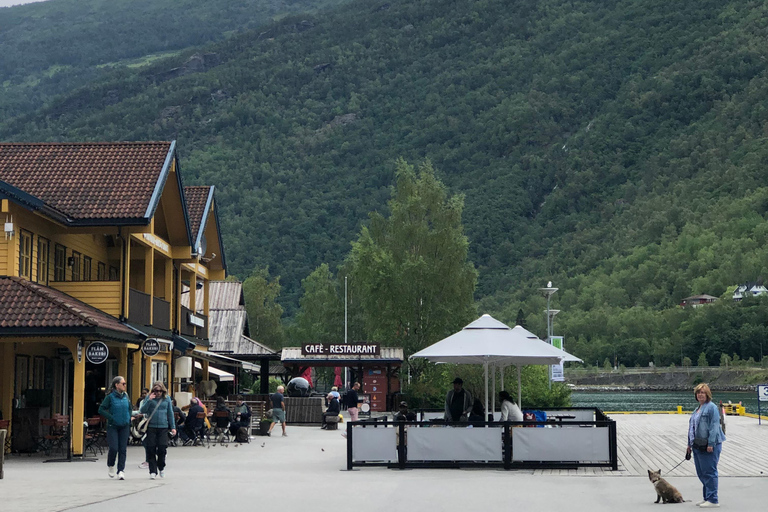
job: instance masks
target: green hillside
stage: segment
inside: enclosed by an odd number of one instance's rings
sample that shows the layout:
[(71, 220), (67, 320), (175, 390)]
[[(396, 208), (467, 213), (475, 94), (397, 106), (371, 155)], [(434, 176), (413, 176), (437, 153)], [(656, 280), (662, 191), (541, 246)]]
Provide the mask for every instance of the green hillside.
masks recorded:
[(750, 301), (738, 306), (725, 302), (707, 311), (683, 311), (674, 306), (691, 293), (722, 294), (729, 285), (768, 276), (768, 187), (768, 121), (765, 43), (768, 27), (765, 4), (757, 1), (701, 1), (427, 0), (390, 2), (359, 2), (311, 15), (288, 16), (269, 26), (137, 68), (116, 69), (85, 87), (0, 124), (2, 140), (179, 139), (186, 184), (216, 184), (230, 271), (243, 277), (254, 267), (268, 265), (272, 275), (280, 275), (285, 309), (291, 315), (297, 306), (301, 280), (322, 263), (339, 264), (370, 211), (385, 207), (398, 156), (414, 162), (428, 157), (451, 192), (465, 194), (464, 222), (470, 242), (470, 258), (480, 271), (477, 297), (483, 310), (511, 323), (521, 308), (536, 333), (544, 329), (543, 301), (535, 290), (551, 279), (558, 286), (556, 331), (566, 335), (566, 345), (593, 363), (615, 355), (627, 365), (680, 361), (703, 352), (715, 364), (722, 352), (757, 358), (766, 329), (765, 303)]
[(50, 0), (45, 2), (0, 9), (0, 114), (5, 117), (42, 103), (52, 95), (59, 94), (101, 78), (105, 67), (143, 64), (148, 56), (171, 54), (188, 47), (222, 40), (235, 32), (257, 28), (290, 12), (303, 12), (342, 3), (347, 0)]

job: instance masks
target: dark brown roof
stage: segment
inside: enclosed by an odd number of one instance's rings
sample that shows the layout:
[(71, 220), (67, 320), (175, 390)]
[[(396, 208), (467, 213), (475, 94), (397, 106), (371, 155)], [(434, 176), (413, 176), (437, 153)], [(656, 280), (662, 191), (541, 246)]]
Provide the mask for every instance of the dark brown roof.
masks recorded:
[(173, 142), (103, 142), (99, 143), (0, 143), (0, 180), (30, 195), (71, 219), (139, 219), (145, 217), (168, 156), (174, 146)]
[(210, 191), (212, 187), (208, 186), (191, 186), (184, 188), (185, 196), (193, 242), (197, 240), (201, 226), (202, 219), (205, 213), (205, 208)]
[(0, 277), (0, 336), (14, 334), (23, 335), (25, 330), (38, 332), (42, 330), (50, 330), (50, 334), (54, 335), (61, 331), (86, 333), (97, 332), (121, 339), (138, 337), (135, 331), (121, 323), (115, 318), (58, 290), (40, 285), (18, 277)]

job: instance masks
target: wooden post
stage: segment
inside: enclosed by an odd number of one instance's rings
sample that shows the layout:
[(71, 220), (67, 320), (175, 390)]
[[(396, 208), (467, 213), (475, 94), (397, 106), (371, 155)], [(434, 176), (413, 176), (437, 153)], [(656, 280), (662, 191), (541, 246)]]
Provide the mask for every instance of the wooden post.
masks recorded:
[(84, 417), (85, 381), (85, 371), (86, 361), (83, 348), (83, 354), (78, 362), (77, 347), (80, 340), (76, 339), (67, 344), (73, 356), (73, 364), (74, 368), (73, 377), (73, 386), (72, 413), (70, 417), (70, 431), (72, 442), (72, 451), (73, 455), (83, 455), (84, 427), (83, 423)]
[(3, 429), (0, 432), (0, 479), (3, 479), (4, 476), (3, 469), (5, 450), (5, 441), (7, 433), (7, 430)]

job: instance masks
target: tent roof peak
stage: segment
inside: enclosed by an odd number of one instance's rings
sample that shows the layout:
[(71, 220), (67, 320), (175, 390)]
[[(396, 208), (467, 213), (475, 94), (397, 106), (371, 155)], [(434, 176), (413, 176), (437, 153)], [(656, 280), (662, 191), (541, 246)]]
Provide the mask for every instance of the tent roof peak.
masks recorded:
[(497, 320), (488, 314), (483, 314), (481, 317), (464, 327), (464, 329), (500, 329), (511, 330), (511, 328), (505, 324)]

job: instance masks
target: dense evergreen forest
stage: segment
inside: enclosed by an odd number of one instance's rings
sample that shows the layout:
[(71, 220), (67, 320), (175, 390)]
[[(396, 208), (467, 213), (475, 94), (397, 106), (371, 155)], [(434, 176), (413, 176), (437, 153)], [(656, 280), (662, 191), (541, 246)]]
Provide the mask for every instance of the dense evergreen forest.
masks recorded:
[(0, 97), (0, 116), (5, 117), (39, 105), (50, 97), (101, 78), (112, 68), (126, 66), (134, 68), (192, 46), (220, 40), (238, 31), (255, 29), (291, 12), (304, 12), (341, 3), (345, 0), (50, 0), (46, 2), (0, 9), (0, 83), (2, 90)]
[[(34, 102), (15, 100), (0, 124), (1, 140), (178, 140), (186, 184), (216, 184), (230, 271), (244, 279), (255, 268), (267, 267), (283, 286), (280, 301), (290, 319), (297, 313), (302, 280), (324, 262), (337, 269), (371, 211), (385, 211), (397, 159), (431, 162), (450, 192), (464, 195), (463, 222), (469, 242), (469, 258), (478, 269), (477, 309), (512, 324), (521, 309), (529, 328), (544, 335), (544, 301), (536, 289), (550, 280), (557, 286), (555, 331), (566, 336), (566, 347), (594, 365), (608, 358), (629, 366), (680, 364), (686, 358), (718, 364), (723, 356), (761, 359), (768, 327), (768, 307), (760, 299), (734, 304), (726, 293), (729, 286), (768, 277), (768, 144), (768, 82), (765, 43), (768, 32), (768, 7), (759, 1), (605, 0), (476, 0), (356, 1), (311, 13), (292, 14), (252, 31), (248, 22), (217, 28), (195, 40), (164, 47), (161, 42), (110, 58), (123, 59), (174, 49), (175, 54), (162, 59), (144, 59), (141, 66), (102, 67), (84, 83), (53, 97), (48, 89)], [(191, 1), (169, 3), (155, 18), (169, 24), (205, 4)], [(724, 297), (717, 305), (691, 310), (676, 307), (682, 298), (699, 292)], [(51, 67), (31, 62), (1, 64), (22, 70), (5, 78), (13, 82)], [(77, 39), (78, 55), (98, 54), (104, 44), (87, 37)], [(46, 41), (33, 24), (24, 37)], [(40, 12), (69, 0), (56, 0), (35, 6)], [(217, 17), (200, 9), (203, 25)], [(203, 41), (216, 41), (201, 47), (181, 48)], [(45, 45), (68, 46), (49, 37)], [(98, 64), (82, 56), (79, 66)]]

